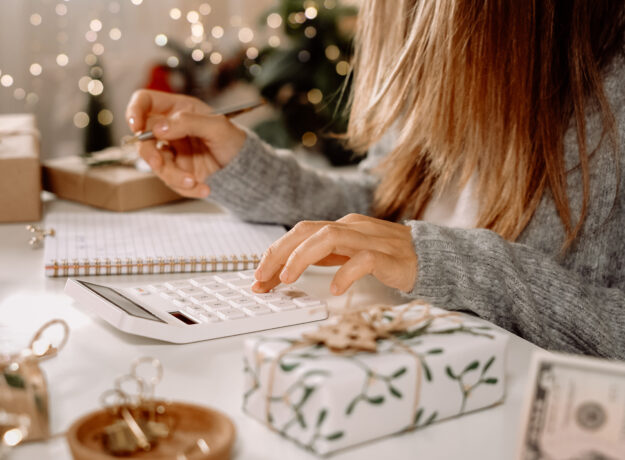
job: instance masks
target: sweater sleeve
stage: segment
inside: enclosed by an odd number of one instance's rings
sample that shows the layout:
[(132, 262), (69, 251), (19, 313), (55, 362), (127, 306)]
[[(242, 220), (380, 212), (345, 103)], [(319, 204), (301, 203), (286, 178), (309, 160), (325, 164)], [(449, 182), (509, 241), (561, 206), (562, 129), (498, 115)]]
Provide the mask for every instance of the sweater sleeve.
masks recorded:
[(470, 230), (444, 228), (420, 221), (409, 221), (415, 250), (418, 258), (418, 273), (417, 280), (409, 296), (428, 300), (436, 305), (456, 310), (468, 310), (544, 348), (561, 351), (589, 354), (612, 358), (625, 359), (625, 293), (619, 289), (602, 287), (589, 282), (577, 273), (568, 270), (540, 251), (524, 244), (508, 242), (492, 231), (480, 229)]
[(374, 190), (377, 182), (376, 177), (361, 169), (357, 174), (342, 177), (305, 167), (298, 162), (291, 153), (281, 154), (260, 140), (254, 133), (248, 132), (246, 140), (240, 152), (228, 165), (208, 178), (207, 183), (211, 188), (210, 198), (229, 209), (244, 220), (277, 223), (291, 226), (301, 220), (335, 220), (349, 213), (369, 214)]

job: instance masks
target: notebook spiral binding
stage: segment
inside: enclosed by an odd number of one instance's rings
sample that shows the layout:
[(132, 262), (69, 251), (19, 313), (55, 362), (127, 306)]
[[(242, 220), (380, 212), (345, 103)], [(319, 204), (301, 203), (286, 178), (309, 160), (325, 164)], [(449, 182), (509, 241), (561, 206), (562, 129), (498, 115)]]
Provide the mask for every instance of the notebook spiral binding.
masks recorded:
[(46, 275), (54, 277), (62, 277), (88, 275), (115, 275), (138, 274), (186, 273), (201, 272), (234, 271), (252, 269), (259, 264), (260, 258), (259, 254), (224, 256), (220, 258), (193, 257), (189, 258), (179, 257), (139, 258), (135, 260), (116, 258), (112, 260), (108, 258), (103, 259), (85, 260), (74, 259), (70, 261), (66, 259), (52, 261), (46, 267)]

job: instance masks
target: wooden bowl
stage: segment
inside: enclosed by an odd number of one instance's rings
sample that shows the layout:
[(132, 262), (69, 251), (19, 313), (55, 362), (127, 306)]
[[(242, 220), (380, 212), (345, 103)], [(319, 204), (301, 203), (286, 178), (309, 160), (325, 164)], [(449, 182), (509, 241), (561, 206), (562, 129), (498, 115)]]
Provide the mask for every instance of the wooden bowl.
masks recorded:
[(187, 456), (189, 460), (229, 460), (235, 437), (235, 428), (231, 420), (224, 414), (215, 410), (195, 405), (176, 402), (168, 403), (156, 401), (165, 406), (167, 415), (173, 417), (175, 421), (175, 427), (172, 435), (165, 439), (160, 440), (153, 449), (147, 452), (139, 451), (132, 455), (123, 457), (110, 455), (104, 448), (102, 444), (102, 435), (104, 428), (114, 422), (114, 416), (107, 410), (101, 410), (89, 413), (74, 422), (67, 432), (67, 438), (74, 460), (105, 460), (130, 458), (135, 459), (166, 460), (176, 460), (177, 455), (183, 452), (202, 437), (210, 447), (210, 453), (203, 454), (197, 449)]

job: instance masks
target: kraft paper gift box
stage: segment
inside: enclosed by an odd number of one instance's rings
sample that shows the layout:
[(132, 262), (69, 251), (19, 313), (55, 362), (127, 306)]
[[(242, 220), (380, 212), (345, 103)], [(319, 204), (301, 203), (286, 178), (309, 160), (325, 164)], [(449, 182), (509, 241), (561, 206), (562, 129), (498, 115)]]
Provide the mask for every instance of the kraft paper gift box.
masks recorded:
[(39, 154), (39, 140), (34, 116), (30, 114), (5, 114), (0, 116), (0, 222), (14, 222), (37, 221), (41, 219), (41, 172)]
[[(334, 353), (321, 344), (306, 345), (300, 342), (303, 333), (316, 330), (309, 326), (292, 335), (269, 335), (248, 339), (245, 343), (245, 388), (243, 408), (247, 413), (278, 433), (317, 454), (323, 455), (384, 436), (424, 427), (436, 422), (500, 403), (504, 399), (505, 351), (509, 336), (484, 321), (464, 315), (448, 313), (436, 308), (430, 308), (427, 320), (405, 333), (396, 334), (392, 339), (378, 340), (377, 352)], [(413, 314), (423, 314), (424, 306), (409, 307)]]
[[(70, 156), (50, 160), (43, 163), (44, 188), (62, 198), (113, 211), (130, 211), (162, 204), (181, 199), (182, 197), (169, 188), (154, 174), (148, 171), (141, 171), (132, 166), (122, 165), (88, 166), (80, 156)], [(116, 147), (98, 153), (115, 153)]]

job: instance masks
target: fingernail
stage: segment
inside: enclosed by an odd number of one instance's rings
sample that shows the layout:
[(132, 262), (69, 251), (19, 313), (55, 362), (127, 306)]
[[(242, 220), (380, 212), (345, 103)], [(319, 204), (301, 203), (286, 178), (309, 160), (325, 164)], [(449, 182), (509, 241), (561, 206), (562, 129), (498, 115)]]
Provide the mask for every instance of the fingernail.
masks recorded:
[(134, 126), (136, 122), (135, 118), (134, 117), (130, 117), (128, 120), (128, 123), (132, 126), (130, 127), (134, 127)]
[(330, 290), (333, 295), (338, 295), (339, 291), (339, 290), (338, 286), (334, 283), (333, 282), (330, 286)]
[(169, 125), (167, 121), (162, 121), (158, 122), (154, 125), (153, 130), (159, 131), (162, 132), (167, 132), (169, 128)]
[(260, 287), (260, 283), (259, 281), (255, 281), (252, 285), (251, 288), (253, 291), (258, 292), (262, 292), (262, 289)]
[(189, 177), (185, 177), (183, 180), (183, 186), (187, 188), (190, 188), (194, 186), (195, 185), (195, 181), (193, 178)]
[(201, 192), (203, 197), (206, 197), (210, 195), (210, 188), (208, 186), (204, 186)]
[(287, 283), (289, 280), (289, 274), (287, 270), (285, 269), (283, 269), (280, 275), (280, 279), (283, 283)]
[(254, 273), (254, 278), (257, 280), (261, 280), (262, 273), (260, 269), (261, 268), (257, 268)]

